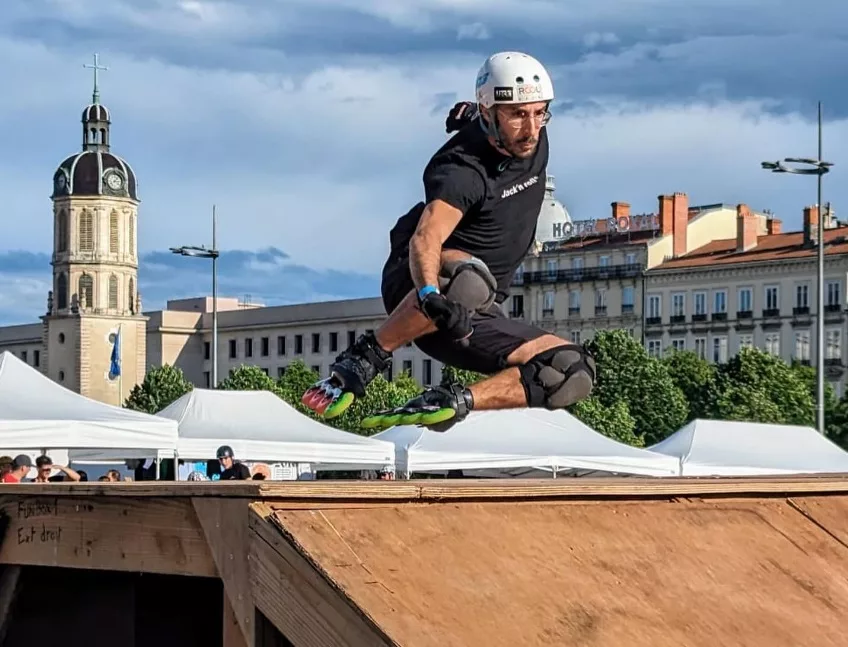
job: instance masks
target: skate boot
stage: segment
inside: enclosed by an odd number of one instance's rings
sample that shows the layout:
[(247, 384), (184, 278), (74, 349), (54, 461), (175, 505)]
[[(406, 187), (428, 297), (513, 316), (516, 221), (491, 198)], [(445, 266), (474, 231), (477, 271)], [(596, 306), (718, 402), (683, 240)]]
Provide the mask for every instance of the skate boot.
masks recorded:
[(361, 427), (365, 429), (384, 429), (397, 425), (414, 425), (424, 426), (434, 431), (444, 432), (458, 422), (464, 419), (473, 408), (473, 397), (470, 391), (459, 384), (453, 384), (449, 388), (439, 387), (430, 388), (400, 407), (380, 412), (361, 421)]
[(317, 382), (305, 392), (301, 399), (302, 404), (327, 419), (335, 418), (348, 409), (357, 397), (364, 397), (366, 388), (371, 381), (391, 365), (391, 355), (378, 346), (374, 333), (370, 333), (362, 336), (350, 347), (337, 356), (334, 363), (330, 367), (331, 372), (330, 376)]

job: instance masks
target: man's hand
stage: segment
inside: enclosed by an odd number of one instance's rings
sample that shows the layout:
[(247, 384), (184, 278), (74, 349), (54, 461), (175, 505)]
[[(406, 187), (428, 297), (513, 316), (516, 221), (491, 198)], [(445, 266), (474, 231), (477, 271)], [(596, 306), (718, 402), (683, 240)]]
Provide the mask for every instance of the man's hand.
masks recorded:
[(451, 301), (443, 295), (436, 292), (429, 292), (420, 301), (420, 306), (423, 313), (435, 324), (438, 329), (447, 333), (457, 342), (462, 342), (468, 339), (473, 331), (471, 320), (471, 312), (459, 303)]
[(477, 104), (472, 102), (457, 102), (450, 111), (446, 119), (445, 125), (447, 134), (459, 130), (466, 124), (474, 119), (478, 114)]

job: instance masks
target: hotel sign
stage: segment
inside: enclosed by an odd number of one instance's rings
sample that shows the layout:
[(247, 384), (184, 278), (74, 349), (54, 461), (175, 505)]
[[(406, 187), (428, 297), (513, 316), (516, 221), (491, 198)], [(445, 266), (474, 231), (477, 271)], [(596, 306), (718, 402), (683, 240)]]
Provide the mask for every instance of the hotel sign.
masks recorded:
[(655, 214), (639, 214), (641, 215), (625, 216), (603, 220), (585, 220), (570, 222), (553, 222), (552, 227), (553, 238), (566, 239), (573, 237), (583, 237), (611, 233), (624, 233), (634, 231), (655, 231), (659, 229), (659, 217)]

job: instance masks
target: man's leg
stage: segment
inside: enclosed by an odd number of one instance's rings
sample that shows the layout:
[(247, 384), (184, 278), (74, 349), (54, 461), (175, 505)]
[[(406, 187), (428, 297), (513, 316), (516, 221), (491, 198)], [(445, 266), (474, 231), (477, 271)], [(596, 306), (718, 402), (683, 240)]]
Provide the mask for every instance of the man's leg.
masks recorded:
[(442, 343), (437, 347), (423, 349), (429, 354), (449, 365), (485, 373), (492, 376), (468, 387), (457, 385), (429, 389), (400, 408), (379, 414), (363, 421), (363, 426), (367, 428), (391, 426), (395, 424), (422, 424), (442, 432), (465, 417), (472, 409), (481, 410), (533, 407), (552, 409), (564, 408), (589, 395), (594, 384), (595, 364), (584, 348), (521, 322), (493, 314), (475, 319), (475, 332), (467, 349), (458, 349)]
[[(338, 416), (351, 405), (355, 397), (363, 397), (368, 383), (390, 366), (391, 354), (397, 349), (424, 336), (437, 332), (436, 326), (420, 309), (416, 291), (408, 274), (408, 268), (402, 267), (393, 287), (388, 290), (404, 290), (405, 294), (398, 304), (392, 308), (389, 317), (372, 335), (364, 335), (337, 357), (331, 368), (331, 375), (315, 384), (303, 394), (302, 403), (327, 418)], [(466, 253), (454, 250), (443, 250), (442, 255), (442, 274), (440, 278), (440, 287), (448, 297), (457, 299), (471, 310), (488, 307), (494, 300), (495, 281), (484, 266)], [(465, 270), (470, 262), (473, 271)]]

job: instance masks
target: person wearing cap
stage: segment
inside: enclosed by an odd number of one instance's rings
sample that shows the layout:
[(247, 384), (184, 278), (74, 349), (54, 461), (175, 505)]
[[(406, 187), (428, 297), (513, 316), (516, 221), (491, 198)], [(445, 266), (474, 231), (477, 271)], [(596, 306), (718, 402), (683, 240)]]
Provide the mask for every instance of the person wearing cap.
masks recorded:
[(2, 482), (7, 483), (19, 483), (26, 477), (29, 471), (33, 466), (31, 458), (27, 454), (22, 454), (15, 457), (12, 462), (11, 470), (2, 476)]
[[(33, 482), (39, 483), (69, 481), (80, 481), (82, 477), (74, 470), (65, 466), (54, 464), (51, 458), (46, 455), (42, 455), (36, 458), (36, 464), (37, 472)], [(49, 476), (54, 468), (61, 472), (53, 476)]]
[(249, 468), (241, 462), (235, 461), (233, 449), (229, 446), (224, 445), (218, 448), (216, 454), (222, 469), (220, 480), (250, 480), (251, 476)]

